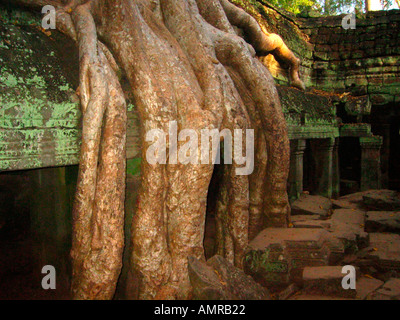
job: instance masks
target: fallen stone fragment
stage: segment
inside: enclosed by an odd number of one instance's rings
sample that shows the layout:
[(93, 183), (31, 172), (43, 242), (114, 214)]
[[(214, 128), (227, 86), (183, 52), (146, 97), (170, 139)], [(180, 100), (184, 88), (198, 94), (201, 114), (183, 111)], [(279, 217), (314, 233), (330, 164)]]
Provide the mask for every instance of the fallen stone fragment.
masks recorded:
[(302, 194), (299, 199), (298, 199), (292, 203), (292, 215), (311, 215), (330, 216), (332, 207), (332, 202), (327, 198), (321, 196), (315, 195)]
[(332, 199), (332, 209), (360, 209), (361, 205), (362, 205), (361, 201), (362, 199), (358, 202), (352, 202), (348, 200), (343, 199), (339, 198), (341, 199)]
[(370, 246), (374, 249), (367, 256), (375, 259), (375, 264), (377, 268), (383, 271), (400, 271), (400, 235), (391, 233), (369, 233), (370, 241)]
[(336, 239), (327, 231), (323, 229), (311, 228), (267, 228), (260, 233), (249, 245), (246, 251), (244, 262), (244, 269), (246, 273), (252, 275), (256, 281), (268, 287), (276, 287), (281, 288), (292, 283), (301, 283), (303, 268), (307, 266), (322, 266), (334, 263), (343, 258), (344, 249), (342, 243)]
[(214, 256), (206, 262), (197, 259), (193, 257), (188, 257), (188, 265), (190, 282), (193, 288), (193, 298), (197, 300), (270, 300), (271, 298), (268, 290), (257, 283), (250, 276), (246, 275), (243, 271), (235, 267), (220, 256)]
[(296, 284), (292, 283), (287, 288), (280, 292), (278, 296), (278, 300), (286, 300), (288, 299), (299, 291), (299, 287)]
[(379, 289), (374, 292), (370, 295), (370, 299), (373, 300), (400, 300), (400, 279), (396, 278), (393, 278), (388, 281)]
[(365, 207), (372, 211), (389, 211), (400, 210), (400, 199), (398, 191), (386, 190), (369, 190), (363, 197), (363, 202)]
[(329, 220), (322, 220), (319, 215), (296, 215), (291, 217), (291, 221), (292, 223), (294, 228), (318, 228), (329, 229), (331, 226), (331, 221)]
[(344, 289), (342, 285), (342, 280), (347, 275), (342, 273), (342, 266), (322, 266), (318, 267), (305, 267), (303, 273), (303, 291), (308, 294), (319, 294), (331, 296), (335, 296), (347, 298), (355, 298), (357, 293), (355, 289)]
[(357, 280), (356, 287), (357, 295), (357, 299), (363, 300), (368, 299), (369, 295), (375, 291), (383, 285), (384, 283), (383, 281), (373, 278), (362, 277)]
[(371, 257), (369, 253), (374, 251), (374, 248), (370, 247), (367, 247), (350, 254), (347, 254), (341, 262), (342, 265), (354, 265), (352, 266), (362, 267), (364, 271), (368, 271), (368, 273), (373, 274), (377, 273), (378, 272), (376, 268), (375, 269), (376, 263), (376, 257)]
[(354, 209), (334, 209), (332, 216), (328, 219), (318, 215), (298, 215), (292, 216), (292, 223), (294, 228), (316, 228), (325, 229), (331, 232), (333, 236), (340, 240), (343, 244), (347, 253), (354, 252), (367, 246), (369, 242), (368, 233), (364, 232), (365, 216), (365, 211)]
[(360, 247), (361, 248), (368, 246), (369, 240), (369, 234), (360, 229), (358, 231), (359, 227), (342, 224), (337, 224), (332, 232), (333, 236), (341, 240), (344, 246), (346, 253), (358, 251)]
[(365, 212), (360, 210), (352, 209), (335, 209), (337, 210), (333, 210), (333, 213), (331, 219), (338, 222), (348, 224), (355, 224), (359, 226), (362, 225), (364, 226), (365, 216)]
[(365, 192), (356, 192), (358, 193), (349, 194), (345, 196), (343, 196), (335, 200), (332, 200), (333, 209), (362, 209), (363, 203), (363, 196), (367, 193)]
[(367, 217), (365, 227), (366, 232), (400, 232), (400, 211), (395, 212), (391, 211), (367, 211)]
[(330, 231), (334, 234), (334, 236), (341, 240), (345, 246), (346, 252), (353, 252), (361, 248), (368, 246), (369, 240), (368, 233), (364, 232), (365, 216), (365, 212), (360, 210), (354, 209), (337, 209), (333, 211), (331, 219), (332, 222)]

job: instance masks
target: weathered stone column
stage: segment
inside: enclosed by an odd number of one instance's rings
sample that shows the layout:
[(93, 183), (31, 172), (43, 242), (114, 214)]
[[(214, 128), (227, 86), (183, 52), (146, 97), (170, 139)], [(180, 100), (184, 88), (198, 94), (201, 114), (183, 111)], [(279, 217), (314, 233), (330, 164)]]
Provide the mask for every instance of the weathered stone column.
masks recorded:
[(390, 124), (384, 123), (374, 124), (373, 125), (373, 132), (377, 135), (382, 136), (383, 140), (383, 143), (381, 147), (380, 159), (381, 163), (381, 188), (385, 189), (389, 188), (389, 170), (390, 148)]
[(290, 143), (291, 152), (290, 159), (289, 185), (289, 196), (290, 200), (298, 199), (300, 195), (303, 191), (303, 160), (304, 152), (306, 148), (306, 140), (291, 140)]
[(374, 136), (370, 137), (360, 137), (361, 150), (361, 191), (372, 189), (380, 189), (382, 185), (381, 182), (381, 167), (380, 152), (383, 141), (383, 138), (380, 136)]
[(333, 149), (332, 173), (332, 198), (338, 198), (340, 195), (340, 176), (339, 157), (339, 153), (338, 155), (339, 149), (339, 138), (336, 138), (335, 141)]
[(315, 161), (315, 181), (316, 183), (314, 193), (323, 196), (330, 198), (332, 197), (332, 175), (333, 150), (335, 142), (335, 138), (329, 138), (327, 139), (312, 140), (312, 146), (313, 154)]

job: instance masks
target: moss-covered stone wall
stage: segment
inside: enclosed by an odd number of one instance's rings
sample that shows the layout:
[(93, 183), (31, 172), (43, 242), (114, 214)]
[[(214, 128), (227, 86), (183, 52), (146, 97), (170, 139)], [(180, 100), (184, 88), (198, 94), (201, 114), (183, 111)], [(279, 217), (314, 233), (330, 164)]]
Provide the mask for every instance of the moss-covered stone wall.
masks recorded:
[[(266, 31), (280, 34), (295, 54), (302, 58), (301, 72), (308, 88), (306, 93), (288, 87), (284, 72), (271, 57), (269, 65), (277, 83), (283, 84), (278, 89), (289, 128), (290, 139), (331, 138), (339, 136), (339, 126), (336, 116), (335, 102), (343, 102), (348, 113), (355, 116), (369, 114), (371, 105), (399, 100), (400, 82), (398, 32), (400, 11), (376, 12), (357, 18), (357, 28), (344, 30), (341, 26), (341, 17), (307, 18), (297, 16), (278, 10), (262, 0), (231, 0), (252, 14)], [(0, 7), (0, 170), (14, 170), (54, 166), (63, 166), (78, 163), (81, 131), (79, 100), (75, 93), (78, 83), (78, 60), (77, 49), (72, 41), (57, 32), (44, 31), (39, 27), (40, 16), (21, 11), (8, 11)], [(139, 125), (134, 106), (128, 105), (128, 139), (127, 148), (128, 158), (135, 158), (139, 153)]]
[[(21, 169), (71, 165), (79, 163), (79, 156), (81, 132), (81, 116), (78, 97), (75, 92), (78, 86), (78, 52), (74, 43), (58, 32), (44, 31), (39, 25), (40, 17), (21, 11), (8, 11), (0, 7), (0, 166), (0, 170), (17, 170)], [(128, 155), (131, 159), (138, 154), (138, 128), (137, 117), (131, 105), (129, 111)]]
[[(288, 46), (302, 60), (301, 73), (307, 87), (312, 87), (330, 92), (349, 92), (355, 96), (368, 95), (372, 104), (377, 105), (400, 101), (400, 10), (378, 11), (356, 16), (356, 29), (343, 29), (342, 20), (346, 15), (327, 17), (309, 17), (295, 16), (285, 11), (276, 9), (264, 0), (229, 0), (243, 8), (254, 16), (265, 30), (281, 35)], [(276, 63), (269, 63), (270, 69), (277, 81), (281, 83), (287, 83), (284, 72)]]

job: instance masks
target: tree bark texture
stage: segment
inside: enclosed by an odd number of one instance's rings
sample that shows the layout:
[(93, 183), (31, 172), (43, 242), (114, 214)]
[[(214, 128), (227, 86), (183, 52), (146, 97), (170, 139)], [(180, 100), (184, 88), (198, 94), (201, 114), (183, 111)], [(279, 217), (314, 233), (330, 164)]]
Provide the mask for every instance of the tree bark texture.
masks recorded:
[[(286, 190), (289, 164), (289, 143), (286, 124), (273, 78), (256, 56), (271, 52), (291, 65), (296, 58), (278, 36), (264, 33), (254, 18), (226, 0), (111, 0), (71, 1), (67, 3), (53, 2), (57, 9), (57, 28), (78, 42), (80, 61), (80, 81), (79, 92), (83, 114), (83, 132), (79, 176), (74, 209), (73, 245), (71, 254), (73, 261), (73, 297), (79, 299), (109, 299), (113, 297), (122, 262), (125, 168), (126, 109), (124, 95), (117, 76), (122, 71), (129, 81), (140, 120), (142, 137), (142, 151), (141, 186), (137, 208), (132, 225), (132, 253), (128, 287), (130, 298), (151, 299), (187, 299), (192, 296), (187, 267), (188, 256), (204, 259), (203, 240), (208, 188), (213, 171), (213, 164), (151, 164), (146, 161), (146, 151), (151, 144), (143, 138), (148, 130), (159, 129), (168, 132), (169, 121), (178, 121), (178, 130), (191, 129), (200, 135), (202, 129), (255, 129), (255, 170), (250, 176), (235, 175), (236, 164), (225, 166), (221, 190), (217, 204), (217, 252), (240, 268), (247, 242), (266, 226), (287, 227), (290, 211)], [(17, 0), (26, 5), (42, 5), (42, 0)], [(245, 32), (247, 42), (235, 33), (238, 28)], [(298, 77), (298, 70), (292, 70), (293, 78)]]

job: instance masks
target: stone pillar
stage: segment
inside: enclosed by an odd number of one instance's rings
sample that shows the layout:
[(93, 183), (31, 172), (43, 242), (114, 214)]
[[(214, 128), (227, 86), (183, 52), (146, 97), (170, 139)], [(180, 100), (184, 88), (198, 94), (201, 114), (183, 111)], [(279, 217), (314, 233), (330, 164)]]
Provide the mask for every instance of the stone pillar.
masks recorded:
[(375, 135), (383, 136), (383, 143), (381, 149), (381, 188), (385, 189), (389, 188), (389, 170), (390, 148), (390, 124), (384, 124), (381, 123), (377, 124), (373, 124), (372, 129)]
[(338, 155), (339, 147), (339, 138), (336, 138), (335, 141), (333, 149), (332, 173), (332, 198), (338, 198), (340, 195), (340, 176), (339, 157), (339, 153)]
[(291, 140), (290, 143), (291, 152), (290, 159), (289, 185), (289, 196), (290, 200), (294, 200), (298, 199), (300, 195), (303, 191), (303, 160), (304, 152), (306, 148), (306, 140)]
[(315, 161), (315, 188), (314, 192), (315, 194), (330, 198), (332, 197), (332, 180), (333, 172), (332, 168), (333, 156), (333, 150), (335, 142), (335, 138), (324, 139), (312, 140), (312, 146), (313, 154)]
[(382, 186), (381, 181), (381, 167), (380, 152), (383, 141), (383, 138), (380, 136), (374, 136), (370, 137), (360, 137), (361, 151), (361, 191), (373, 189), (381, 189)]

